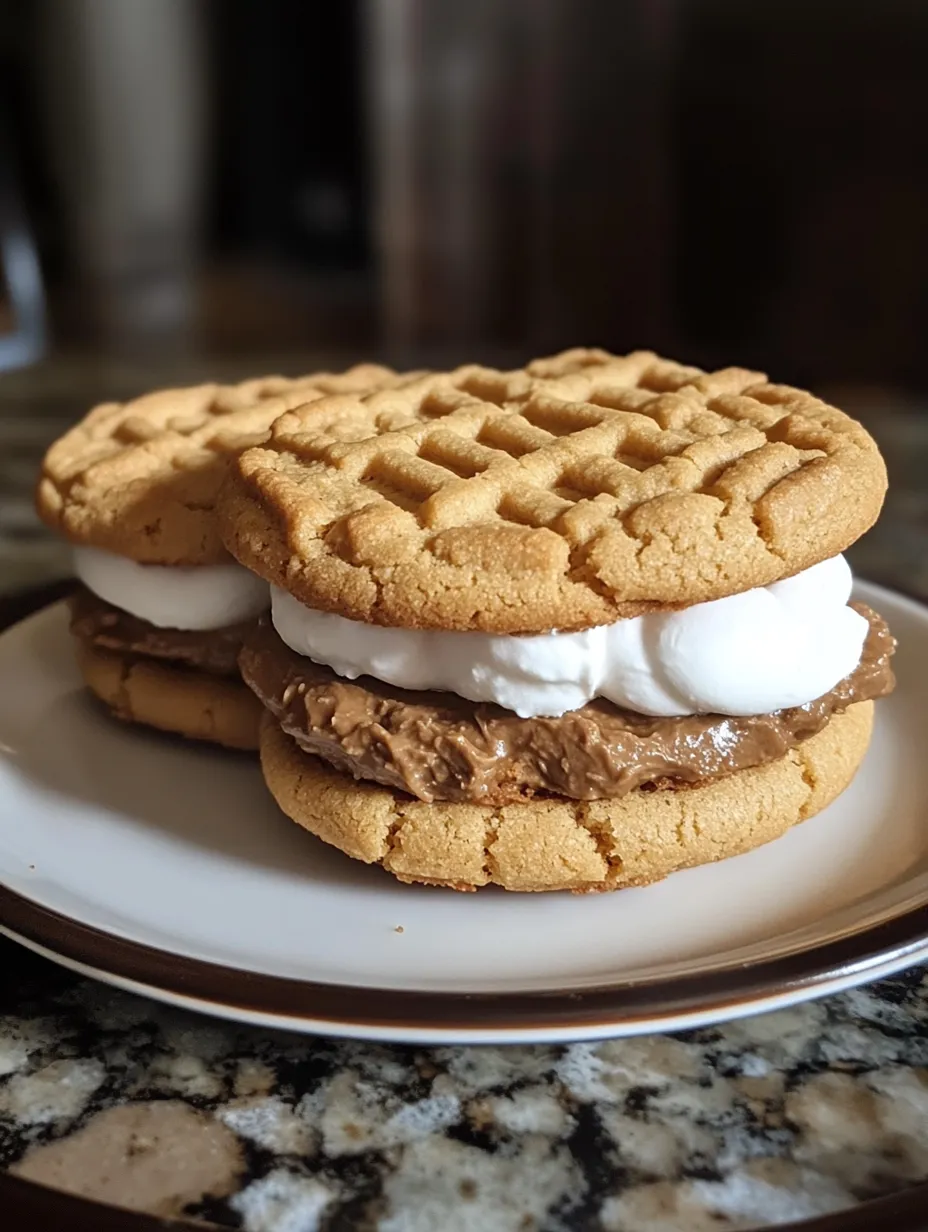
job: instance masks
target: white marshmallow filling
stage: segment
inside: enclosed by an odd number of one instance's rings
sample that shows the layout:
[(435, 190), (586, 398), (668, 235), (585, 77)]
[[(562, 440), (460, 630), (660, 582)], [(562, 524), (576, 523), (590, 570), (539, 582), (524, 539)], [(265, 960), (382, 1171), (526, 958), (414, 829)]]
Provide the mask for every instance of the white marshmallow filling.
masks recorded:
[(272, 623), (289, 648), (351, 680), (366, 675), (403, 689), (449, 691), (472, 701), (496, 703), (522, 717), (559, 716), (599, 696), (640, 714), (671, 717), (710, 712), (744, 717), (809, 703), (830, 690), (858, 667), (869, 623), (848, 605), (853, 580), (845, 558), (839, 555), (778, 583), (676, 611), (654, 613), (574, 633), (555, 632), (524, 636), (403, 629), (370, 625), (308, 608), (282, 589), (271, 586)]
[(112, 605), (157, 627), (193, 631), (215, 630), (257, 617), (269, 607), (268, 584), (237, 563), (196, 566), (165, 566), (140, 563), (96, 548), (79, 547), (74, 549), (74, 567), (78, 578), (91, 592)]

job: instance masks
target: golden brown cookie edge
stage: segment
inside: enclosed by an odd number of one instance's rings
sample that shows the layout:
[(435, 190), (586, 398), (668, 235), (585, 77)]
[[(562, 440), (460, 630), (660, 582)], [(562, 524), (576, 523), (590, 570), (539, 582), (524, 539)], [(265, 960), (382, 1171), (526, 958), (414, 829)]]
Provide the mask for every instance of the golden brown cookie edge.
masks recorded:
[(235, 749), (252, 752), (258, 750), (258, 727), (262, 712), (260, 704), (243, 682), (187, 668), (179, 668), (159, 660), (99, 648), (75, 639), (77, 662), (86, 685), (114, 716), (124, 721)]

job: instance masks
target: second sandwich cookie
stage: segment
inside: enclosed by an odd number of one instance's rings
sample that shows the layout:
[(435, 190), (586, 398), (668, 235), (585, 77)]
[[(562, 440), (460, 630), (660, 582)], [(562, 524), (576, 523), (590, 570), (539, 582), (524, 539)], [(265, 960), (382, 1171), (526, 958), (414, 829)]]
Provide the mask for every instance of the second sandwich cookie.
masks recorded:
[(45, 522), (73, 542), (75, 570), (82, 585), (72, 600), (72, 622), (81, 671), (90, 689), (120, 718), (236, 748), (256, 749), (260, 706), (238, 676), (237, 657), (245, 634), (268, 605), (267, 585), (229, 557), (218, 534), (214, 507), (230, 458), (265, 438), (273, 420), (286, 410), (329, 393), (366, 390), (397, 378), (387, 369), (365, 364), (340, 375), (320, 373), (301, 378), (265, 377), (229, 386), (210, 384), (155, 392), (126, 403), (99, 405), (47, 451), (37, 493), (37, 509)]

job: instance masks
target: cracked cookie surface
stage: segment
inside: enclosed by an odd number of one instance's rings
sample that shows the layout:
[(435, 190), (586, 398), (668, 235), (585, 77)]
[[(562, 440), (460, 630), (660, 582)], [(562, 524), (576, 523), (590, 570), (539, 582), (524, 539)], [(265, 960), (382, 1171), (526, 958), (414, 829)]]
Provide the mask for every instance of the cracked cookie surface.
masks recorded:
[(293, 379), (270, 375), (233, 385), (208, 384), (153, 392), (125, 403), (107, 403), (96, 407), (51, 446), (45, 457), (36, 495), (37, 510), (45, 523), (77, 544), (104, 549), (140, 562), (170, 565), (201, 565), (228, 560), (215, 526), (214, 507), (230, 457), (264, 439), (275, 417), (320, 396), (379, 387), (401, 379), (389, 369), (365, 363), (340, 374), (317, 373)]
[(872, 730), (873, 702), (856, 703), (780, 760), (687, 789), (635, 790), (620, 798), (586, 801), (552, 798), (492, 807), (460, 803), (426, 803), (372, 783), (355, 781), (301, 750), (266, 711), (260, 723), (260, 752), (265, 781), (283, 811), (308, 831), (359, 861), (377, 863), (403, 881), (436, 884), (466, 891), (492, 883), (513, 891), (606, 890), (648, 884), (679, 869), (727, 858), (760, 846), (822, 810), (849, 785), (866, 751)]
[(326, 397), (279, 416), (265, 445), (246, 450), (232, 465), (218, 508), (224, 542), (236, 559), (311, 607), (367, 622), (405, 627), (519, 633), (580, 629), (659, 607), (711, 600), (787, 577), (846, 549), (876, 520), (886, 488), (885, 467), (874, 442), (859, 423), (804, 391), (770, 383), (763, 374), (733, 367), (709, 374), (641, 351), (622, 357), (576, 349), (509, 373), (471, 366), (368, 393)]

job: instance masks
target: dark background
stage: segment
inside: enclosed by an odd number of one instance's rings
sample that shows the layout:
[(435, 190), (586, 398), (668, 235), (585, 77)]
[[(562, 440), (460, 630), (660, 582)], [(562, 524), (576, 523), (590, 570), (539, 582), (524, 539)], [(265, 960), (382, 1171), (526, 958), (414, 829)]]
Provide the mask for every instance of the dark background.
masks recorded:
[(928, 4), (915, 0), (356, 0), (8, 0), (0, 6), (0, 99), (4, 121), (2, 178), (38, 248), (47, 305), (48, 355), (145, 356), (172, 365), (181, 354), (225, 360), (383, 357), (399, 362), (513, 361), (567, 345), (652, 346), (702, 364), (746, 363), (798, 384), (863, 383), (917, 390), (924, 385), (922, 343), (928, 329)]

